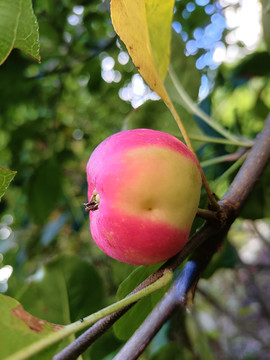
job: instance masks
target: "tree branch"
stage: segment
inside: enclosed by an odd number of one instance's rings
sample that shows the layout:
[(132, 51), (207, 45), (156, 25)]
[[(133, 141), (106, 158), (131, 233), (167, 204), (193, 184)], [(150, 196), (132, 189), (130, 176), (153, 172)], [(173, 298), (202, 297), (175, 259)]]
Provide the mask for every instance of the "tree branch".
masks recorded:
[[(52, 358), (54, 360), (75, 360), (81, 354), (106, 331), (122, 316), (135, 304), (133, 304), (114, 313), (98, 321), (70, 344)], [(169, 270), (174, 271), (206, 238), (216, 233), (216, 229), (209, 225), (205, 225), (202, 230), (194, 234), (182, 250), (175, 256), (162, 265), (157, 271), (152, 274), (146, 279), (127, 296), (129, 296), (150, 285), (163, 276), (165, 270)]]
[[(201, 273), (210, 261), (213, 255), (221, 244), (231, 225), (237, 217), (246, 200), (260, 177), (270, 158), (270, 114), (266, 121), (264, 130), (256, 138), (247, 158), (237, 174), (225, 196), (219, 201), (220, 209), (217, 213), (218, 222), (209, 220), (199, 231), (194, 234), (190, 240), (178, 255), (167, 261), (158, 271), (153, 274), (137, 287), (133, 292), (137, 291), (143, 287), (147, 286), (162, 275), (165, 269), (175, 270), (181, 263), (185, 259), (197, 248), (192, 258), (187, 264), (179, 278), (174, 283), (170, 290), (158, 304), (141, 326), (129, 340), (123, 348), (115, 358), (117, 360), (122, 356), (121, 360), (127, 359), (129, 360), (136, 359), (142, 352), (160, 328), (179, 304), (185, 305), (187, 293), (190, 289), (195, 289)], [(125, 308), (99, 321), (76, 340), (67, 347), (68, 351), (63, 350), (53, 358), (55, 360), (73, 360), (100, 336), (119, 318), (129, 309)], [(133, 352), (137, 354), (135, 358)]]
[(187, 303), (188, 293), (191, 291), (193, 297), (194, 290), (202, 272), (208, 264), (212, 256), (217, 251), (217, 245), (213, 246), (213, 241), (215, 237), (211, 238), (206, 243), (202, 245), (204, 249), (204, 256), (201, 256), (201, 250), (197, 250), (191, 260), (188, 261), (183, 270), (171, 287), (154, 309), (148, 316), (143, 323), (114, 358), (113, 360), (134, 360), (138, 358), (145, 348), (163, 325), (177, 308), (180, 305), (185, 307)]
[(261, 175), (269, 160), (270, 156), (270, 115), (269, 115), (262, 133), (258, 135), (248, 157), (242, 166), (227, 192), (223, 198), (219, 203), (221, 208), (220, 217), (221, 220), (220, 227), (216, 235), (210, 237), (197, 249), (192, 257), (195, 262), (195, 266), (189, 271), (189, 266), (190, 260), (186, 265), (182, 273), (169, 291), (168, 296), (164, 296), (151, 313), (124, 346), (113, 360), (136, 360), (142, 352), (178, 305), (186, 305), (183, 301), (186, 297), (189, 290), (196, 287), (198, 281), (201, 273), (210, 261), (213, 255), (222, 242), (230, 227), (238, 215), (246, 200)]

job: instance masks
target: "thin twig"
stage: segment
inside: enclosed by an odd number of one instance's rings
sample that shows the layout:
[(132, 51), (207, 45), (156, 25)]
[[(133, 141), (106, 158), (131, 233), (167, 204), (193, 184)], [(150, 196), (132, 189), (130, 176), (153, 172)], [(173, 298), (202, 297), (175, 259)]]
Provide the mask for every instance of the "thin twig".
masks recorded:
[(196, 216), (197, 216), (203, 219), (208, 220), (216, 221), (218, 220), (217, 211), (213, 211), (211, 210), (198, 208)]
[[(224, 138), (220, 138), (214, 137), (198, 134), (189, 133), (189, 138), (194, 141), (202, 142), (207, 143), (211, 143), (229, 145), (233, 145), (241, 147), (248, 148), (252, 147), (253, 143), (254, 142), (250, 139), (242, 140), (242, 138), (236, 138), (235, 140), (231, 140)], [(172, 135), (176, 136), (177, 137), (181, 137), (177, 134), (172, 133)]]
[(204, 161), (200, 163), (203, 168), (209, 166), (221, 163), (228, 162), (233, 162), (237, 160), (243, 156), (249, 149), (247, 148), (240, 148), (237, 152), (230, 154), (228, 154), (212, 158)]

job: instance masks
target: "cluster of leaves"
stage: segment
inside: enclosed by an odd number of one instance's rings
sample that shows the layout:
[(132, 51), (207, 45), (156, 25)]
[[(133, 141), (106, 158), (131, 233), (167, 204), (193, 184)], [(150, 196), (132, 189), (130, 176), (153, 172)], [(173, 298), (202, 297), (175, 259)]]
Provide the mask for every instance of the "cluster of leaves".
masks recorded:
[[(135, 268), (130, 265), (118, 263), (102, 254), (90, 240), (88, 217), (81, 204), (86, 200), (85, 166), (89, 156), (97, 144), (107, 136), (124, 128), (148, 127), (164, 131), (180, 136), (177, 126), (162, 101), (148, 102), (135, 111), (129, 102), (122, 100), (118, 95), (132, 80), (137, 71), (130, 58), (121, 65), (121, 54), (127, 56), (125, 45), (116, 37), (110, 20), (108, 2), (60, 0), (33, 1), (34, 11), (38, 20), (42, 64), (37, 64), (16, 49), (5, 59), (14, 46), (38, 58), (36, 47), (31, 50), (28, 45), (21, 45), (19, 35), (27, 33), (27, 26), (20, 22), (28, 5), (29, 23), (32, 18), (31, 3), (17, 0), (16, 5), (18, 24), (16, 36), (1, 57), (6, 60), (0, 68), (0, 136), (1, 166), (18, 172), (0, 204), (1, 217), (0, 229), (9, 229), (10, 235), (0, 239), (1, 267), (12, 266), (13, 273), (3, 291), (20, 302), (32, 315), (50, 322), (64, 325), (84, 317), (113, 302), (119, 283), (118, 298), (123, 297), (155, 269), (149, 267)], [(248, 56), (235, 67), (219, 67), (214, 89), (201, 105), (206, 114), (211, 115), (234, 134), (252, 138), (262, 129), (265, 118), (270, 109), (269, 96), (269, 53), (259, 52)], [(238, 151), (237, 143), (222, 143), (223, 137), (195, 116), (174, 87), (172, 79), (167, 78), (166, 88), (188, 132), (199, 139), (194, 146), (217, 195), (222, 196), (229, 184), (236, 168), (231, 168), (229, 162), (218, 162), (220, 158)], [(84, 355), (85, 359), (102, 359), (113, 354), (134, 331), (165, 292), (162, 290), (140, 302), (116, 324), (115, 328), (94, 344)], [(182, 311), (172, 321), (149, 350), (148, 359), (190, 359), (194, 354), (191, 343), (196, 343), (196, 325), (189, 319), (183, 329), (176, 328), (175, 319), (184, 318)], [(195, 59), (184, 55), (185, 44), (180, 36), (173, 36), (171, 64), (188, 96), (196, 102), (202, 73), (196, 69)], [(21, 313), (11, 333), (6, 331), (10, 323), (10, 311), (20, 305), (11, 298), (8, 303), (2, 303), (1, 309), (8, 314), (3, 320), (4, 326), (0, 335), (14, 352), (22, 346), (29, 337), (29, 324)], [(180, 23), (190, 38), (196, 28), (206, 26), (210, 20), (203, 7), (195, 5), (195, 10), (187, 17), (184, 11), (190, 1), (176, 1), (174, 20)], [(245, 210), (245, 218), (269, 217), (269, 187), (266, 174), (258, 186)], [(237, 262), (235, 250), (228, 245), (221, 254), (217, 254), (204, 277), (210, 277), (219, 267), (233, 267)], [(0, 168), (0, 196), (5, 192), (15, 173)], [(113, 76), (111, 82), (105, 82), (105, 59), (111, 60)], [(180, 355), (178, 347), (169, 340), (176, 338), (178, 333), (186, 340), (184, 349)], [(44, 359), (50, 358), (65, 342), (43, 354)], [(206, 137), (219, 137), (220, 143), (206, 142)], [(11, 24), (8, 20), (3, 26), (2, 37)], [(217, 159), (214, 166), (206, 163), (210, 159)], [(11, 353), (0, 354), (3, 359)], [(35, 33), (37, 37), (37, 28), (34, 20)], [(202, 206), (207, 198), (203, 195)], [(44, 333), (33, 336), (43, 337)], [(258, 197), (262, 200), (258, 206)]]

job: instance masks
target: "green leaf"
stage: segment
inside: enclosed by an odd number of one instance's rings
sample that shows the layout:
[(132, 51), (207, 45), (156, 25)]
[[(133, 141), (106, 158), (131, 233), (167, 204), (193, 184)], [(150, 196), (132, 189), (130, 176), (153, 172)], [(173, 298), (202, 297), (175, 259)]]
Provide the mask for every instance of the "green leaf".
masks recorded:
[[(14, 299), (4, 295), (0, 294), (0, 333), (1, 343), (0, 358), (3, 359), (32, 343), (36, 342), (51, 333), (53, 333), (61, 329), (61, 325), (52, 324), (33, 316), (24, 310), (24, 309), (20, 303)], [(35, 358), (42, 360), (51, 359), (56, 350), (56, 346)]]
[(13, 179), (16, 173), (16, 171), (11, 171), (11, 170), (0, 167), (0, 200), (6, 191), (10, 183)]
[(32, 8), (32, 0), (0, 0), (0, 16), (1, 20), (0, 25), (0, 65), (4, 62), (14, 47), (17, 48), (39, 61), (40, 61), (38, 27), (37, 21)]
[[(108, 355), (114, 355), (122, 344), (122, 342), (115, 337), (111, 328), (107, 331), (96, 341), (94, 343), (89, 349), (90, 357), (91, 360), (100, 360), (106, 358), (107, 355), (110, 360), (112, 357)], [(86, 353), (85, 355), (84, 353), (84, 359), (85, 357)]]
[(195, 354), (202, 360), (214, 360), (214, 357), (209, 343), (208, 340), (207, 333), (203, 332), (199, 325), (195, 316), (192, 312), (190, 315), (186, 317), (186, 327), (190, 341), (194, 350)]
[(100, 309), (103, 305), (104, 293), (102, 279), (96, 270), (93, 265), (75, 256), (67, 255), (62, 255), (45, 264), (43, 268), (38, 271), (28, 286), (19, 299), (23, 306), (34, 315), (55, 323), (66, 324), (76, 321)]
[(257, 219), (265, 218), (270, 216), (270, 189), (269, 184), (270, 168), (269, 164), (264, 171), (264, 172), (252, 191), (240, 214), (241, 217), (254, 220)]
[(219, 252), (214, 255), (210, 263), (207, 267), (202, 276), (207, 279), (211, 277), (218, 269), (225, 268), (234, 268), (238, 262), (238, 256), (236, 251), (234, 247), (230, 245), (229, 241), (225, 241), (222, 246)]
[[(232, 71), (230, 76), (230, 80), (234, 88), (240, 85), (241, 86), (252, 77), (257, 77), (261, 76), (262, 77), (266, 76), (270, 74), (270, 54), (266, 51), (258, 51), (250, 54), (244, 57), (239, 63)], [(238, 81), (241, 79), (243, 81)]]
[(62, 175), (60, 171), (59, 166), (54, 159), (50, 159), (43, 162), (37, 169), (32, 176), (29, 181), (28, 191), (29, 201), (28, 206), (31, 214), (36, 222), (41, 224), (45, 222), (50, 214), (55, 208), (60, 197), (62, 193)]
[[(127, 340), (141, 324), (147, 316), (164, 294), (167, 291), (168, 287), (164, 287), (166, 288), (161, 289), (141, 300), (135, 305), (122, 317), (114, 324), (114, 330), (115, 334), (119, 339), (123, 340)], [(152, 266), (141, 266), (134, 270), (120, 285), (117, 292), (117, 299), (119, 300), (123, 298), (128, 294), (144, 280), (156, 270), (157, 270), (160, 265), (154, 265)]]

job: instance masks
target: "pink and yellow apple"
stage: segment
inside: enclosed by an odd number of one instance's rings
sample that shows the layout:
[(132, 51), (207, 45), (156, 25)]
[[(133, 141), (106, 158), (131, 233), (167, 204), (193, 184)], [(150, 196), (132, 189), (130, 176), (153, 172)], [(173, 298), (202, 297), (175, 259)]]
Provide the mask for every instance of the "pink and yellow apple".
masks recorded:
[(90, 227), (92, 236), (97, 245), (108, 255), (120, 261), (138, 265), (143, 265), (159, 263), (171, 257), (181, 250), (187, 241), (192, 223), (198, 207), (202, 183), (200, 169), (196, 158), (183, 143), (171, 135), (158, 131), (146, 129), (137, 129), (117, 133), (107, 138), (95, 149), (90, 158), (87, 165), (88, 195), (89, 202), (85, 208), (90, 211)]

